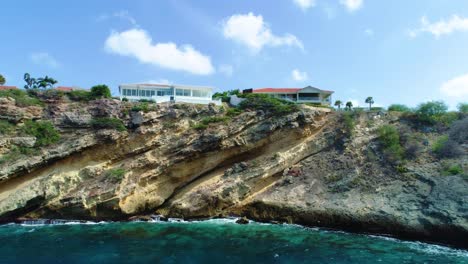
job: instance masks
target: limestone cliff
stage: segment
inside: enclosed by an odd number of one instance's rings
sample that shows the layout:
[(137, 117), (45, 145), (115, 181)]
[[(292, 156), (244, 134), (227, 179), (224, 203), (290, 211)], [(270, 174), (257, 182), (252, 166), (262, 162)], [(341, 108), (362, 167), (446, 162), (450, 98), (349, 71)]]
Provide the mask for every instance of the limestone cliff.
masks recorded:
[[(239, 113), (229, 112), (228, 106), (162, 105), (139, 109), (130, 103), (108, 100), (99, 100), (88, 102), (49, 101), (42, 109), (17, 107), (12, 99), (3, 100), (0, 109), (0, 118), (7, 119), (19, 128), (26, 119), (49, 120), (60, 130), (61, 138), (57, 143), (36, 149), (33, 153), (19, 155), (0, 162), (0, 219), (5, 222), (21, 218), (39, 218), (123, 220), (137, 216), (156, 214), (187, 219), (239, 215), (262, 221), (288, 222), (363, 232), (392, 234), (400, 237), (424, 239), (460, 245), (468, 235), (468, 182), (461, 176), (440, 176), (440, 161), (431, 158), (427, 153), (407, 163), (404, 170), (398, 171), (381, 156), (375, 130), (381, 125), (390, 123), (399, 124), (399, 117), (382, 113), (363, 113), (356, 118), (356, 124), (350, 136), (340, 114), (327, 109), (302, 106), (296, 111), (281, 115), (273, 115), (260, 110), (250, 110)], [(15, 146), (33, 146), (36, 139), (15, 133), (1, 138), (0, 155), (8, 155)], [(93, 119), (105, 117), (123, 120), (127, 130), (121, 131), (93, 126)], [(466, 148), (463, 156), (455, 160), (467, 168)]]

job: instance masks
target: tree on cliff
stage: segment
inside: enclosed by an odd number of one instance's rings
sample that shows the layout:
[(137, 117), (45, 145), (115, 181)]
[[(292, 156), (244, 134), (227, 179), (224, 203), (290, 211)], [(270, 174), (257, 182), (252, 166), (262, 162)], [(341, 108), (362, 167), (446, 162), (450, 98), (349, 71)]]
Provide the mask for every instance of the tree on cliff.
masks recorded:
[(100, 85), (92, 86), (90, 94), (92, 98), (96, 99), (99, 98), (109, 98), (111, 97), (111, 93), (109, 87), (106, 85), (102, 84)]
[(4, 85), (6, 81), (3, 75), (0, 74), (0, 85)]
[(341, 107), (343, 104), (344, 103), (340, 100), (335, 101), (335, 104), (334, 105), (339, 109), (341, 109)]
[(374, 103), (373, 97), (367, 97), (365, 101), (365, 103), (369, 104), (369, 109), (370, 111), (372, 107), (372, 103), (373, 105)]
[(57, 82), (58, 81), (50, 77), (46, 76), (43, 78), (32, 78), (29, 73), (25, 73), (24, 75), (24, 79), (26, 83), (27, 84), (23, 87), (26, 89), (45, 89), (52, 88)]
[(346, 108), (349, 110), (351, 110), (353, 106), (353, 103), (350, 101), (349, 100), (346, 104)]

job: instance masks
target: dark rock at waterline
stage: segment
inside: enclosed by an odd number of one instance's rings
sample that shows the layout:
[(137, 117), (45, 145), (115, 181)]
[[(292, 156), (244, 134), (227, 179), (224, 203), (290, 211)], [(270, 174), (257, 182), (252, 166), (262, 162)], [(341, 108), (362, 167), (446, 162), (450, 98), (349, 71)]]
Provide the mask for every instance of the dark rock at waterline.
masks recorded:
[(240, 218), (237, 220), (236, 221), (237, 224), (243, 224), (241, 225), (249, 224), (249, 220), (245, 217), (241, 217), (243, 218)]

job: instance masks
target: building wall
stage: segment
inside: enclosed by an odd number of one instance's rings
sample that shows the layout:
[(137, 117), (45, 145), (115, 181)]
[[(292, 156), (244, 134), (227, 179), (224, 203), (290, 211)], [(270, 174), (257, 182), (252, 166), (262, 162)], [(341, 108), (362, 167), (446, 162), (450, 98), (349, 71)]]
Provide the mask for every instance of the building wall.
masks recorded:
[(126, 98), (131, 101), (137, 101), (141, 99), (153, 100), (157, 103), (168, 102), (172, 100), (176, 102), (181, 102), (201, 104), (205, 104), (214, 103), (219, 105), (222, 103), (220, 102), (212, 100), (212, 88), (208, 87), (183, 86), (175, 85), (171, 86), (167, 85), (121, 85), (119, 87), (120, 95), (120, 99)]

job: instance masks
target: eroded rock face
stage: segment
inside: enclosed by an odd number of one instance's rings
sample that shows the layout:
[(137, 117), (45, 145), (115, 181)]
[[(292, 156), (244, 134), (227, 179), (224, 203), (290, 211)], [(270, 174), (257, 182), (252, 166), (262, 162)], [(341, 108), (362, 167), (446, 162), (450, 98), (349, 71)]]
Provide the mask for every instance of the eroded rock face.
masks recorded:
[[(191, 219), (232, 215), (239, 215), (263, 221), (280, 221), (366, 232), (382, 233), (454, 243), (461, 241), (468, 234), (467, 211), (467, 181), (459, 176), (440, 176), (439, 164), (421, 159), (407, 164), (408, 172), (399, 174), (379, 156), (375, 130), (379, 125), (398, 121), (394, 117), (379, 115), (364, 117), (358, 123), (351, 139), (342, 140), (342, 124), (336, 115), (327, 110), (304, 106), (300, 111), (279, 117), (271, 117), (261, 112), (247, 111), (226, 122), (211, 124), (204, 130), (195, 130), (193, 125), (206, 117), (223, 115), (223, 109), (213, 106), (175, 105), (161, 106), (150, 112), (130, 112), (124, 121), (131, 129), (126, 132), (88, 129), (89, 117), (107, 116), (123, 116), (120, 102), (107, 100), (93, 104), (80, 112), (76, 105), (61, 105), (48, 114), (66, 133), (60, 143), (42, 150), (39, 155), (0, 166), (0, 219), (5, 221), (20, 217), (33, 218), (97, 219), (143, 219), (155, 214)], [(467, 166), (466, 155), (457, 160)], [(95, 110), (97, 106), (110, 109)], [(366, 125), (371, 118), (373, 126)]]
[(16, 102), (15, 99), (8, 97), (0, 97), (0, 119), (6, 120), (17, 123), (23, 121), (21, 120), (39, 119), (43, 116), (43, 108), (36, 106), (20, 107), (16, 106)]

